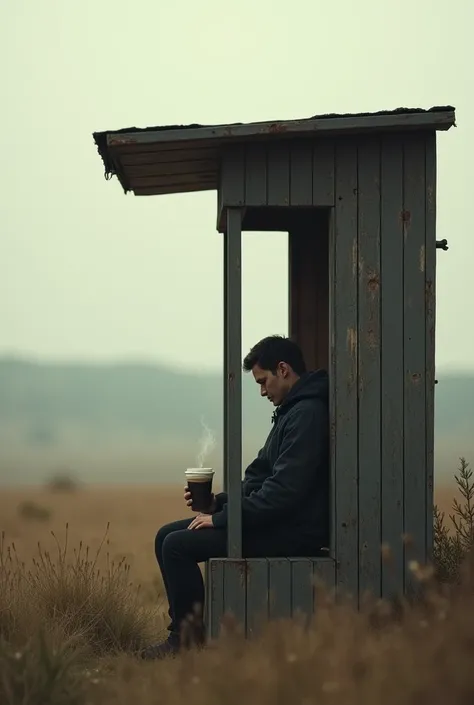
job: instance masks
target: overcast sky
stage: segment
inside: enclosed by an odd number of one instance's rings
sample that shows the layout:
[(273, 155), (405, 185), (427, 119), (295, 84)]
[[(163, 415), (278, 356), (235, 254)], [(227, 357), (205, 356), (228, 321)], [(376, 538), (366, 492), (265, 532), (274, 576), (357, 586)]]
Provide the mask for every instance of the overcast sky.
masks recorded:
[[(178, 2), (95, 0), (1, 0), (0, 5), (0, 155), (0, 261), (1, 265), (0, 352), (32, 355), (42, 359), (151, 359), (200, 368), (222, 365), (222, 242), (215, 228), (216, 193), (208, 193), (140, 198), (124, 195), (116, 178), (106, 183), (91, 133), (96, 130), (188, 122), (215, 123), (306, 117), (323, 112), (350, 112), (450, 104), (456, 106), (458, 127), (438, 135), (438, 238), (448, 238), (450, 251), (438, 253), (437, 365), (474, 369), (474, 247), (472, 179), (474, 156), (473, 40), (471, 0), (400, 0), (390, 3), (377, 0), (335, 0), (331, 2), (266, 0)], [(244, 234), (244, 298), (243, 339), (244, 349), (267, 333), (287, 332), (287, 257), (285, 234)]]

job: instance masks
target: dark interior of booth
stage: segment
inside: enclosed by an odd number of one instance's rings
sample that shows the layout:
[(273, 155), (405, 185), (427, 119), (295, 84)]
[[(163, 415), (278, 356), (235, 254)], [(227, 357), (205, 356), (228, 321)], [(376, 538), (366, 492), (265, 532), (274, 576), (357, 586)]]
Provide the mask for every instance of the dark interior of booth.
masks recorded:
[(312, 207), (247, 207), (244, 212), (242, 224), (242, 231), (280, 232), (288, 232), (289, 320), (289, 334), (302, 348), (308, 370), (322, 369), (329, 370), (329, 240), (331, 209)]

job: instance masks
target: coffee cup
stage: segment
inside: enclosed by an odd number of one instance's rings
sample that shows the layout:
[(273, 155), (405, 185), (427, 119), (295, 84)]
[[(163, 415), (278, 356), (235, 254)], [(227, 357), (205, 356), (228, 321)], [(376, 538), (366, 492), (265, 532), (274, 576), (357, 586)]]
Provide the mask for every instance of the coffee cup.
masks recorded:
[(185, 473), (187, 485), (192, 498), (192, 510), (199, 512), (207, 512), (211, 506), (212, 496), (212, 486), (214, 471), (210, 468), (188, 468)]

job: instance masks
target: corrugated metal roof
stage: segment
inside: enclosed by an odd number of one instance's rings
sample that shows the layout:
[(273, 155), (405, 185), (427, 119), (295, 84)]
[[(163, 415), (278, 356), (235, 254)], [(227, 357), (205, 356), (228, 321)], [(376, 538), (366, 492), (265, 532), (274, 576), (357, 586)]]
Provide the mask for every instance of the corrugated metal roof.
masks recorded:
[(111, 131), (95, 132), (93, 136), (104, 165), (106, 177), (117, 176), (125, 192), (132, 191), (137, 195), (152, 195), (217, 189), (218, 183), (219, 157), (222, 147), (229, 143), (293, 138), (297, 137), (373, 131), (416, 129), (446, 130), (455, 124), (455, 109), (451, 106), (437, 106), (427, 110), (404, 108), (368, 113), (319, 115), (299, 120), (287, 120), (217, 125), (174, 125), (140, 128), (133, 127)]

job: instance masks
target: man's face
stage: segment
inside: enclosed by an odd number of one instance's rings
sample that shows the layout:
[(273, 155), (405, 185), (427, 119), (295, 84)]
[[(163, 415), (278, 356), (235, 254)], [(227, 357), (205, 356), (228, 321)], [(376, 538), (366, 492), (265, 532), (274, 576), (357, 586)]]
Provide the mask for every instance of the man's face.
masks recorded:
[(260, 392), (262, 397), (266, 397), (275, 406), (281, 405), (289, 390), (289, 369), (287, 363), (279, 363), (275, 374), (268, 370), (264, 370), (257, 364), (251, 369), (256, 382), (260, 385)]

